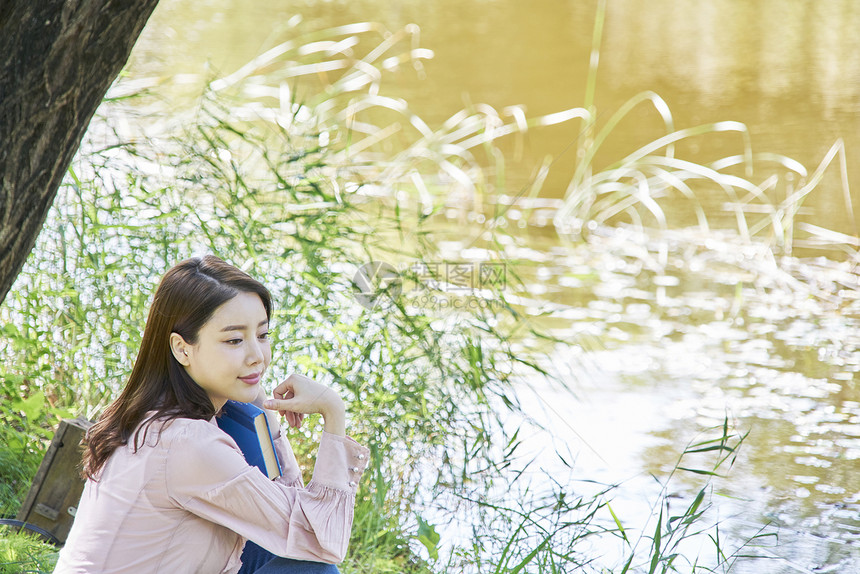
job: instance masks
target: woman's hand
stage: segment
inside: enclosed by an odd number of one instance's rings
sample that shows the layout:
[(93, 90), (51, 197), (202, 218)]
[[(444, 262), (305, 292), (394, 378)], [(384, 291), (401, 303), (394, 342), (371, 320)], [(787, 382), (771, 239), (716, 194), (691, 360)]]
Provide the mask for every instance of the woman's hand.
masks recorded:
[[(269, 428), (273, 438), (280, 435), (281, 422), (277, 414), (264, 408), (264, 402), (268, 399), (268, 395), (262, 385), (259, 385), (259, 393), (251, 403), (263, 409), (266, 415)], [(289, 425), (294, 428), (298, 428), (303, 420), (304, 416), (293, 412), (281, 412), (280, 414), (284, 415)]]
[(264, 408), (278, 411), (287, 418), (290, 426), (297, 427), (305, 414), (319, 413), (324, 417), (324, 430), (332, 434), (345, 435), (345, 408), (342, 400), (334, 390), (303, 375), (293, 373), (275, 388), (273, 393), (275, 398), (266, 400), (263, 404)]
[[(299, 428), (306, 414), (297, 412), (285, 410), (279, 410), (279, 413), (284, 416), (288, 424), (292, 428)], [(293, 398), (293, 394), (292, 391), (287, 391), (282, 395), (275, 395), (287, 399)]]

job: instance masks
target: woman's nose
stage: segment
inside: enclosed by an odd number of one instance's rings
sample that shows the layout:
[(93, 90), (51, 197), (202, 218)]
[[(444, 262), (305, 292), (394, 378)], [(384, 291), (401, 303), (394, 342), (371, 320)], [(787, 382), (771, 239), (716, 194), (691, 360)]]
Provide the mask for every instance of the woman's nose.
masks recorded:
[(264, 352), (261, 344), (258, 340), (254, 339), (248, 347), (248, 353), (246, 358), (248, 365), (253, 365), (262, 362), (264, 358)]

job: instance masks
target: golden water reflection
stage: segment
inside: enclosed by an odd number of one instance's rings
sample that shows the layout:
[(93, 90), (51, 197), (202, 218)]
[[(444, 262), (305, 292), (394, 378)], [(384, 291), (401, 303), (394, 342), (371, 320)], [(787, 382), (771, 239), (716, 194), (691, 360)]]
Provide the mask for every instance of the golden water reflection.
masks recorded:
[[(771, 263), (731, 243), (700, 237), (676, 241), (667, 266), (659, 270), (644, 263), (642, 239), (622, 235), (590, 237), (590, 244), (562, 245), (550, 228), (524, 231), (524, 245), (503, 254), (508, 260), (531, 260), (524, 272), (534, 299), (557, 306), (551, 314), (531, 320), (577, 346), (587, 340), (600, 372), (618, 384), (594, 383), (594, 390), (647, 395), (659, 415), (645, 421), (650, 447), (624, 435), (642, 430), (601, 424), (594, 400), (580, 416), (595, 426), (580, 431), (643, 447), (633, 455), (637, 471), (663, 472), (686, 440), (701, 426), (718, 423), (727, 409), (752, 433), (728, 488), (752, 509), (751, 522), (774, 520), (790, 536), (808, 532), (829, 540), (801, 542), (791, 561), (858, 567), (843, 561), (860, 539), (860, 436), (860, 349), (860, 312), (856, 296), (839, 295), (859, 292), (856, 278), (837, 266), (797, 262), (783, 282), (763, 272)], [(609, 114), (637, 92), (651, 88), (667, 101), (680, 127), (734, 119), (748, 124), (756, 150), (786, 154), (813, 168), (837, 138), (845, 139), (856, 219), (860, 218), (860, 3), (850, 2), (716, 0), (706, 2), (609, 0), (595, 99), (600, 114)], [(421, 45), (436, 52), (421, 74), (409, 68), (385, 77), (386, 94), (402, 97), (431, 124), (442, 122), (469, 102), (486, 102), (499, 108), (520, 103), (534, 116), (582, 105), (596, 2), (453, 0), (386, 2), (375, 0), (312, 2), (215, 0), (193, 3), (163, 0), (134, 53), (130, 69), (132, 78), (175, 78), (158, 89), (161, 96), (176, 101), (200, 88), (211, 69), (229, 73), (266, 49), (290, 37), (297, 25), (303, 30), (376, 20), (394, 30), (414, 21), (421, 29)], [(530, 134), (524, 160), (512, 166), (511, 193), (528, 178), (532, 166), (548, 153), (558, 158), (544, 195), (561, 198), (571, 170), (568, 146), (579, 134), (573, 123)], [(856, 235), (844, 205), (836, 174), (830, 174), (809, 201), (810, 221)], [(660, 135), (661, 123), (652, 109), (634, 113), (597, 161), (609, 162)], [(737, 139), (716, 139), (685, 150), (700, 162), (737, 152)], [(557, 351), (562, 362), (571, 356), (569, 349)], [(708, 207), (717, 218), (720, 202)], [(844, 296), (842, 307), (827, 303)], [(453, 238), (462, 241), (462, 225)]]
[[(722, 0), (700, 3), (661, 0), (645, 3), (628, 0), (609, 0), (598, 74), (597, 109), (603, 120), (637, 92), (653, 89), (667, 101), (679, 128), (731, 119), (748, 124), (755, 150), (789, 155), (813, 169), (838, 137), (846, 141), (850, 181), (858, 198), (860, 194), (860, 89), (860, 6), (851, 2), (797, 2)], [(198, 91), (206, 74), (229, 73), (268, 48), (301, 32), (359, 21), (379, 21), (393, 30), (415, 22), (420, 28), (421, 45), (435, 51), (435, 58), (424, 64), (426, 77), (407, 68), (385, 77), (385, 94), (405, 98), (419, 115), (435, 126), (470, 102), (485, 102), (499, 109), (521, 103), (532, 116), (583, 105), (596, 2), (453, 1), (383, 3), (375, 0), (313, 2), (212, 0), (196, 4), (162, 0), (132, 57), (131, 72), (137, 76), (180, 77), (173, 93)], [(571, 143), (579, 134), (580, 125), (572, 123), (530, 134), (525, 161), (512, 166), (509, 185), (513, 193), (526, 183), (535, 164), (548, 154), (557, 159), (543, 193), (561, 198), (572, 171)], [(661, 123), (655, 111), (643, 108), (630, 117), (595, 162), (598, 168), (662, 134)], [(831, 227), (854, 236), (857, 232), (845, 207), (835, 168), (806, 204)], [(690, 147), (691, 159), (705, 161), (740, 152), (739, 139), (712, 138)], [(723, 203), (718, 202), (709, 208), (716, 219)], [(855, 219), (860, 221), (860, 200), (854, 200)]]

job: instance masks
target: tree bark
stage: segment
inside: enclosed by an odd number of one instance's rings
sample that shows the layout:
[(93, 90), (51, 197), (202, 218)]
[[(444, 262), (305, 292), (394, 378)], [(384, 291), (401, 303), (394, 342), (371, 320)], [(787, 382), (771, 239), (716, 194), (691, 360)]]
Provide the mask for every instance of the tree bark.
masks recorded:
[(133, 46), (158, 0), (0, 0), (0, 303), (4, 299), (33, 247), (58, 189), (95, 111), (111, 84), (126, 62)]

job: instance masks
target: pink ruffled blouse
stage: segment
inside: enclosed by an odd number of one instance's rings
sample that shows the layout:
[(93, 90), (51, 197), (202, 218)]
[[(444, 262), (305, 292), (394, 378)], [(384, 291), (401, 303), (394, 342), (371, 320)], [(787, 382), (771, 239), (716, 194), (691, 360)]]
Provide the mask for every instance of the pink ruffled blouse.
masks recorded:
[(233, 439), (218, 428), (214, 420), (176, 419), (166, 425), (156, 421), (150, 428), (144, 444), (135, 453), (132, 445), (118, 448), (106, 462), (98, 481), (87, 480), (73, 526), (54, 570), (55, 574), (235, 573), (241, 568), (240, 555), (248, 538), (278, 556), (329, 563), (341, 562), (346, 552), (352, 525), (356, 486), (368, 462), (368, 449), (349, 438), (323, 432), (312, 478), (305, 488), (292, 448), (281, 432), (274, 442), (283, 468), (282, 476), (272, 481), (247, 463)]

